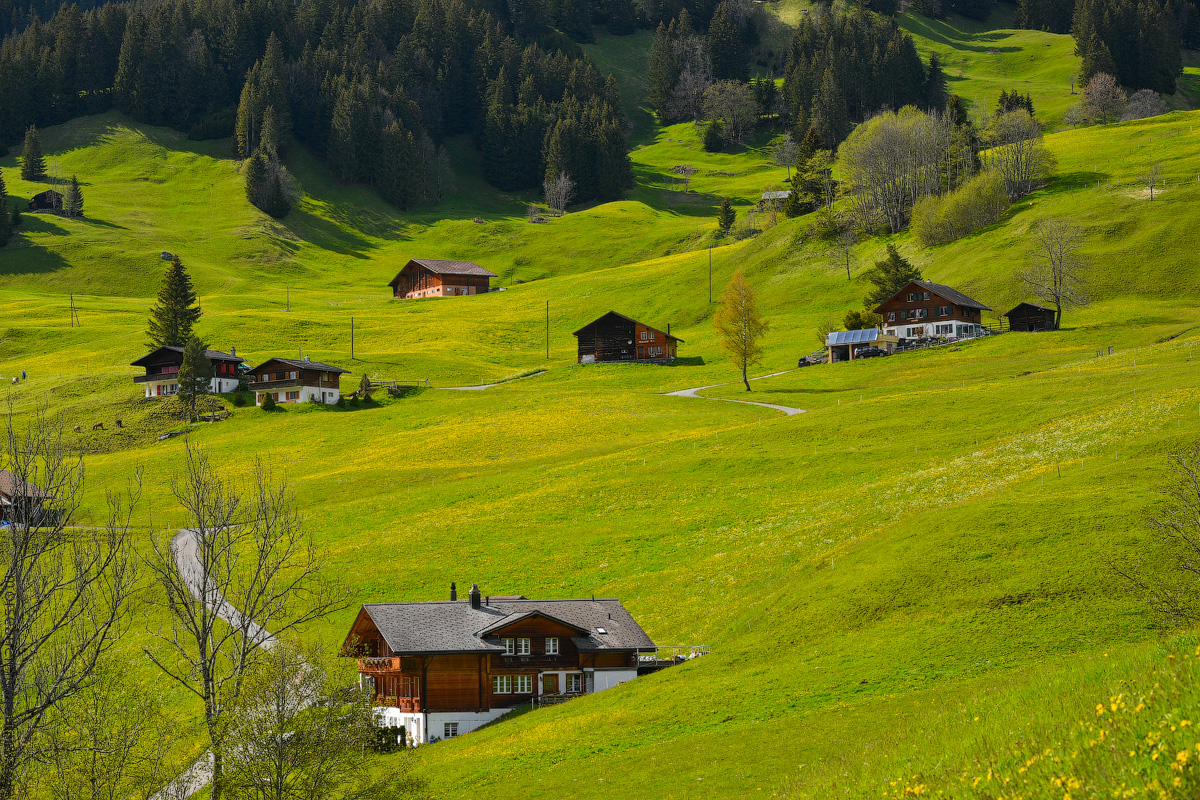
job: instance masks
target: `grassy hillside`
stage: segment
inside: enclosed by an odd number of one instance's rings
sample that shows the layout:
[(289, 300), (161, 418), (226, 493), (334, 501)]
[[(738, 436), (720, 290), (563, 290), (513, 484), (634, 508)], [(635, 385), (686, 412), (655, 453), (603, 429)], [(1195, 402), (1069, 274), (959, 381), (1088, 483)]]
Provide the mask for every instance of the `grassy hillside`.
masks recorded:
[[(852, 281), (800, 218), (743, 241), (713, 238), (713, 207), (725, 195), (744, 207), (782, 175), (758, 152), (703, 154), (692, 126), (642, 127), (633, 157), (638, 183), (625, 201), (578, 210), (542, 226), (524, 222), (525, 196), (506, 196), (472, 180), (467, 143), (453, 142), (459, 188), (444, 206), (401, 215), (365, 188), (340, 186), (300, 148), (288, 155), (307, 197), (282, 224), (247, 205), (227, 142), (198, 144), (110, 113), (45, 132), (49, 160), (84, 183), (86, 220), (27, 215), (19, 237), (0, 253), (0, 376), (31, 375), (10, 393), (19, 414), (45, 402), (76, 425), (123, 416), (128, 430), (82, 433), (89, 479), (85, 519), (141, 465), (148, 475), (142, 521), (180, 525), (168, 485), (185, 443), (155, 436), (183, 424), (138, 397), (129, 362), (143, 353), (145, 318), (168, 250), (182, 255), (203, 295), (200, 331), (215, 348), (234, 346), (251, 362), (297, 351), (365, 375), (432, 381), (428, 390), (354, 411), (293, 407), (275, 415), (248, 408), (189, 434), (233, 474), (247, 474), (260, 454), (293, 483), (323, 555), (359, 601), (442, 599), (451, 581), (478, 582), (487, 594), (620, 597), (660, 644), (711, 644), (714, 654), (590, 698), (535, 712), (415, 754), (416, 768), (440, 797), (520, 797), (871, 796), (943, 789), (953, 796), (999, 796), (987, 770), (1031, 797), (1062, 797), (1062, 776), (1103, 789), (1157, 777), (1151, 750), (1125, 745), (1196, 709), (1190, 639), (1174, 640), (1109, 563), (1161, 555), (1146, 530), (1167, 449), (1200, 434), (1200, 377), (1191, 362), (1200, 338), (1200, 274), (1193, 221), (1200, 212), (1200, 114), (1178, 113), (1151, 121), (1049, 135), (1059, 176), (989, 229), (945, 247), (922, 251), (906, 235), (862, 243)], [(760, 373), (784, 370), (815, 348), (817, 323), (862, 304), (864, 267), (892, 240), (933, 280), (952, 284), (1002, 312), (1023, 298), (1012, 276), (1027, 263), (1029, 226), (1048, 215), (1070, 216), (1086, 230), (1093, 302), (1054, 334), (1011, 334), (923, 353), (794, 371), (756, 382), (753, 399), (806, 409), (792, 418), (758, 407), (662, 395), (665, 391), (724, 382), (709, 397), (744, 399), (712, 333), (708, 286), (710, 245), (716, 295), (737, 267), (747, 270), (771, 325)], [(610, 308), (670, 329), (685, 340), (675, 366), (576, 365), (572, 331)], [(414, 303), (390, 300), (385, 284), (411, 256), (469, 257), (500, 273), (503, 293)], [(1093, 709), (1154, 668), (1162, 675), (1147, 720), (1109, 729), (1123, 745), (1089, 761)], [(155, 686), (140, 618), (125, 643), (131, 679)], [(637, 36), (599, 47), (634, 86)], [(1012, 67), (1052, 92), (1062, 65), (1028, 58)], [(1168, 186), (1151, 201), (1135, 182), (1155, 162), (1163, 163)], [(970, 53), (990, 35), (921, 25)], [(965, 79), (999, 90), (1009, 77), (962, 62)], [(514, 376), (547, 370), (480, 393), (438, 389)], [(339, 641), (353, 608), (307, 633)], [(0, 166), (14, 196), (32, 195), (10, 156)], [(1182, 798), (1195, 787), (1187, 764), (1162, 788)], [(698, 167), (689, 193), (668, 180), (678, 163)], [(1070, 764), (1019, 769), (1049, 747)], [(196, 709), (179, 697), (173, 706), (182, 726), (196, 726)], [(68, 324), (71, 292), (83, 326)]]

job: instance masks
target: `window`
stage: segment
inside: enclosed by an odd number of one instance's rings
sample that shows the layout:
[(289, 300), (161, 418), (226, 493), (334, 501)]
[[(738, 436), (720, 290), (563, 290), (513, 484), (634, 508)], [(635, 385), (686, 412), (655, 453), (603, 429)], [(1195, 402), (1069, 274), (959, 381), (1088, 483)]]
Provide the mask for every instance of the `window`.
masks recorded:
[(493, 694), (512, 694), (512, 681), (511, 676), (505, 675), (497, 675), (493, 677)]
[(918, 319), (923, 319), (927, 318), (928, 314), (928, 309), (923, 308), (917, 310), (916, 317)]
[(908, 293), (907, 298), (907, 302), (911, 302), (915, 301), (916, 297), (916, 293)]
[(596, 627), (595, 629), (597, 633), (604, 634), (608, 633), (607, 632), (606, 628), (602, 627)]
[(950, 316), (952, 309), (947, 306), (938, 306), (937, 309), (937, 314), (940, 316)]
[(516, 640), (517, 650), (517, 655), (529, 655), (531, 650), (530, 645), (531, 640), (528, 638), (519, 638)]
[(547, 637), (545, 641), (545, 653), (548, 655), (557, 655), (559, 652), (559, 641), (557, 637)]
[(930, 299), (930, 292), (926, 291), (922, 293), (922, 300), (926, 300), (926, 301)]
[(505, 655), (513, 655), (515, 651), (514, 648), (514, 639), (510, 638), (501, 639), (505, 649)]
[(646, 341), (648, 337), (648, 335), (646, 331), (642, 331), (640, 337), (642, 341)]
[(286, 399), (289, 401), (299, 401), (299, 391), (288, 391), (286, 394)]
[(290, 371), (292, 372), (289, 372), (289, 379), (293, 380), (297, 379), (298, 375), (298, 372), (294, 371)]
[(580, 693), (582, 690), (582, 675), (576, 674), (566, 675), (566, 691), (569, 693)]
[(650, 341), (654, 341), (655, 339), (655, 334), (654, 330), (649, 332), (649, 337)]
[(456, 736), (458, 736), (458, 722), (448, 722), (442, 726), (443, 739), (452, 739)]
[(894, 322), (896, 319), (896, 312), (887, 312), (887, 322)]
[(532, 676), (528, 675), (519, 675), (515, 677), (515, 693), (520, 694), (528, 694), (532, 693)]

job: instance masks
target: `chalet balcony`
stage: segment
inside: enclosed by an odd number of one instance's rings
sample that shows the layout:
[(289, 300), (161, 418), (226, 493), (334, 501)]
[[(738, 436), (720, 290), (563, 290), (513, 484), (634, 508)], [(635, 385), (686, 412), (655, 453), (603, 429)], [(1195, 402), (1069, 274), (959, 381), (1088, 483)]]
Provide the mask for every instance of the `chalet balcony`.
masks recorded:
[(173, 371), (135, 376), (133, 380), (136, 383), (176, 380), (178, 379), (178, 370)]
[(300, 388), (305, 385), (301, 379), (285, 379), (270, 381), (253, 381), (249, 382), (249, 389), (257, 391), (275, 391), (285, 389), (291, 389)]
[(401, 657), (363, 657), (358, 660), (359, 671), (363, 673), (393, 672), (397, 672), (401, 670)]
[(383, 707), (393, 707), (398, 709), (403, 712), (414, 713), (418, 713), (422, 712), (422, 707), (420, 698), (414, 697), (403, 697), (379, 695), (375, 699), (374, 704)]

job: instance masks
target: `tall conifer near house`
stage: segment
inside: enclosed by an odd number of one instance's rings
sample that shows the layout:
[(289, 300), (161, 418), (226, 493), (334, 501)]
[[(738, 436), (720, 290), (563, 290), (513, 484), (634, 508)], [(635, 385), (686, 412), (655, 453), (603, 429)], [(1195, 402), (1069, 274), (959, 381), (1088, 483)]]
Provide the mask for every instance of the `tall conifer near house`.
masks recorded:
[(83, 216), (84, 199), (76, 176), (72, 175), (64, 200), (64, 210), (68, 216), (77, 218)]
[(8, 199), (6, 187), (2, 174), (0, 174), (0, 247), (4, 246), (11, 238), (13, 229), (12, 219), (8, 204)]
[(191, 279), (178, 256), (176, 255), (167, 271), (158, 294), (157, 301), (151, 310), (148, 331), (151, 347), (168, 346), (183, 347), (191, 335), (194, 324), (199, 320), (201, 313)]
[(36, 127), (31, 125), (27, 130), (25, 135), (23, 153), (21, 175), (23, 180), (32, 182), (46, 179), (46, 168), (41, 141)]
[(197, 400), (200, 396), (209, 393), (215, 372), (212, 361), (207, 357), (207, 347), (195, 334), (187, 337), (178, 374), (178, 396), (188, 411), (190, 420), (195, 420)]

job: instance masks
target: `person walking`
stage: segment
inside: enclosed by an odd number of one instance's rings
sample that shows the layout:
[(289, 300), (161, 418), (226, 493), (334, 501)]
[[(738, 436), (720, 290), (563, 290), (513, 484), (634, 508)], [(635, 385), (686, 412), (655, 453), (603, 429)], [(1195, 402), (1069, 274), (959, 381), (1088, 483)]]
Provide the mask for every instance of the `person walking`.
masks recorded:
[(25, 370), (23, 369), (21, 373), (21, 380), (23, 381), (27, 380), (27, 375)]

